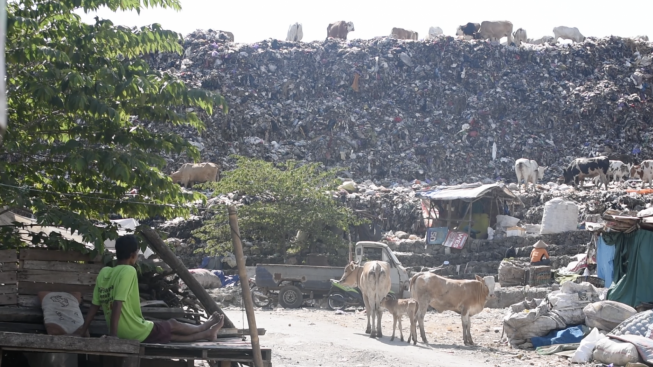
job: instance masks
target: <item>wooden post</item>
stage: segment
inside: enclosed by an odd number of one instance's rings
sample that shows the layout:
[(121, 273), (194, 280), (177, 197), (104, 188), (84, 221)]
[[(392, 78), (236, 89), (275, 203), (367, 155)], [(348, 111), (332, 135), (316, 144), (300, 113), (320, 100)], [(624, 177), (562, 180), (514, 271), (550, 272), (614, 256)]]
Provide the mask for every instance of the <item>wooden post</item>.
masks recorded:
[[(452, 208), (451, 201), (447, 201), (447, 226), (448, 230), (451, 230), (451, 214)], [(445, 247), (445, 254), (450, 254), (451, 252), (451, 248), (449, 247)]]
[(469, 214), (468, 231), (468, 237), (470, 236), (471, 232), (472, 221), (473, 205), (475, 201), (471, 201), (473, 202), (470, 202), (468, 210), (469, 210)]
[(248, 280), (244, 255), (240, 238), (238, 223), (237, 210), (235, 206), (229, 206), (228, 209), (230, 229), (231, 229), (232, 241), (236, 258), (243, 295), (243, 301), (245, 306), (250, 332), (254, 363), (255, 367), (263, 367), (263, 364), (254, 310), (252, 298)]
[(173, 253), (154, 230), (149, 227), (143, 227), (140, 232), (148, 243), (153, 251), (169, 266), (175, 271), (188, 287), (202, 305), (209, 316), (214, 312), (224, 315), (224, 328), (235, 328), (234, 324), (231, 322), (214, 300), (192, 275), (184, 265), (182, 261)]
[(349, 248), (348, 253), (349, 263), (353, 262), (352, 249), (351, 232), (349, 230), (348, 235), (348, 240), (349, 238), (348, 250)]

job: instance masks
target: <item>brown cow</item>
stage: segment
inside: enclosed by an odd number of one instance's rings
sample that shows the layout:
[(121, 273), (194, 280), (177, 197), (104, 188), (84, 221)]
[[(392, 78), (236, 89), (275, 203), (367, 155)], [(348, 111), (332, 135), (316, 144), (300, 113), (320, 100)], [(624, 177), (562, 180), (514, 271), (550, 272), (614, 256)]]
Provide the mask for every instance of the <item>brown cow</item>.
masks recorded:
[(353, 22), (338, 21), (333, 23), (329, 24), (327, 31), (327, 39), (330, 37), (345, 40), (347, 39), (348, 32), (355, 31)]
[(200, 183), (217, 181), (219, 173), (219, 166), (213, 163), (207, 162), (197, 164), (187, 163), (183, 164), (179, 170), (169, 175), (172, 179), (173, 183), (180, 183), (183, 187), (187, 187), (193, 183)]
[(386, 308), (393, 316), (393, 332), (390, 340), (393, 341), (395, 336), (395, 332), (398, 320), (401, 341), (404, 341), (401, 320), (403, 315), (407, 315), (410, 323), (410, 334), (407, 341), (409, 344), (412, 338), (414, 345), (417, 342), (416, 331), (418, 302), (413, 299), (404, 299), (398, 300), (391, 296), (385, 296), (381, 302), (381, 306)]
[(418, 38), (418, 33), (413, 31), (407, 30), (400, 28), (395, 28), (397, 27), (393, 28), (392, 27), (391, 36), (397, 39), (413, 40), (417, 40)]
[(470, 317), (482, 311), (488, 298), (494, 297), (494, 277), (482, 278), (476, 275), (476, 280), (455, 280), (446, 278), (430, 273), (417, 273), (411, 278), (410, 285), (411, 297), (418, 301), (418, 308), (417, 317), (423, 342), (427, 343), (424, 325), (424, 318), (429, 305), (439, 312), (453, 311), (461, 315), (463, 330), (464, 345), (473, 345), (470, 328)]
[[(382, 261), (368, 261), (362, 266), (352, 262), (345, 268), (344, 273), (340, 281), (341, 284), (349, 286), (358, 286), (362, 293), (367, 315), (367, 327), (365, 332), (370, 334), (370, 338), (382, 337), (381, 324), (382, 311), (381, 304), (383, 298), (389, 294), (391, 288), (390, 269), (389, 263)], [(378, 318), (377, 324), (375, 328), (375, 318)], [(370, 324), (370, 315), (372, 319)]]

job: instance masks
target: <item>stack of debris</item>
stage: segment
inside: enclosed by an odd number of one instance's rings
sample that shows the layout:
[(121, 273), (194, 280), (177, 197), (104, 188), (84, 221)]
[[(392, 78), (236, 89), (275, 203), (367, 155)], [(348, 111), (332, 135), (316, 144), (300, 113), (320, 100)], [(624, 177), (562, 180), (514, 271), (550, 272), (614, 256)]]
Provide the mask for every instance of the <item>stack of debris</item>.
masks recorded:
[[(651, 104), (652, 44), (643, 41), (614, 37), (588, 40), (570, 45), (507, 47), (479, 41), (462, 41), (442, 36), (429, 41), (409, 42), (389, 38), (301, 43), (266, 40), (252, 44), (221, 43), (219, 32), (196, 31), (185, 38), (183, 56), (161, 54), (149, 56), (154, 68), (175, 73), (191, 86), (218, 91), (226, 97), (232, 111), (227, 115), (201, 116), (208, 128), (201, 136), (188, 127), (175, 127), (176, 132), (202, 149), (202, 160), (219, 162), (234, 153), (273, 161), (291, 159), (322, 162), (327, 166), (341, 166), (356, 180), (392, 178), (429, 180), (452, 184), (502, 178), (512, 179), (514, 159), (528, 157), (550, 167), (547, 176), (556, 177), (571, 158), (603, 153), (640, 159), (653, 156), (650, 141)], [(185, 163), (186, 157), (170, 157), (170, 171)]]

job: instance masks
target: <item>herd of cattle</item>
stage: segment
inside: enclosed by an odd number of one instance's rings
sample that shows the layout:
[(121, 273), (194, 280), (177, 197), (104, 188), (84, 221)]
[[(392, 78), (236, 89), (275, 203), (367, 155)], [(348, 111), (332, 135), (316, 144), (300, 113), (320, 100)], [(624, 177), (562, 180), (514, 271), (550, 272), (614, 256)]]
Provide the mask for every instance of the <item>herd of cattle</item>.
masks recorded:
[[(558, 180), (567, 184), (571, 183), (575, 186), (579, 184), (583, 187), (584, 178), (593, 178), (600, 188), (603, 183), (607, 191), (609, 180), (618, 181), (625, 180), (629, 178), (638, 179), (642, 181), (641, 187), (643, 188), (647, 182), (651, 188), (653, 181), (653, 160), (644, 160), (638, 165), (626, 164), (618, 160), (609, 160), (606, 156), (601, 157), (585, 158), (578, 158), (571, 162), (563, 171), (563, 176)], [(539, 166), (536, 161), (522, 158), (515, 161), (515, 170), (518, 184), (524, 181), (525, 188), (528, 190), (528, 184), (531, 183), (533, 188), (537, 185), (537, 181), (544, 178), (544, 173), (547, 168)]]
[[(481, 23), (468, 23), (464, 25), (460, 25), (456, 30), (456, 36), (466, 39), (472, 39), (487, 40), (499, 42), (503, 37), (507, 37), (507, 44), (514, 44), (519, 47), (522, 43), (536, 44), (540, 44), (557, 42), (558, 39), (566, 39), (575, 42), (582, 42), (586, 39), (576, 27), (572, 27), (560, 26), (553, 28), (553, 36), (546, 36), (536, 39), (529, 39), (526, 30), (520, 28), (513, 32), (513, 24), (509, 21), (484, 21)], [(328, 25), (327, 30), (327, 38), (335, 38), (346, 40), (348, 33), (355, 30), (353, 22), (338, 21)], [(395, 27), (391, 32), (391, 37), (399, 39), (414, 40), (418, 40), (418, 32)], [(296, 23), (289, 26), (286, 41), (297, 42), (302, 40), (303, 36), (302, 24)], [(443, 34), (443, 30), (439, 27), (430, 27), (427, 39), (434, 39)], [(648, 41), (648, 36), (638, 36), (637, 38)]]
[(401, 319), (403, 315), (407, 315), (410, 322), (410, 335), (407, 341), (417, 343), (416, 325), (419, 324), (422, 341), (427, 343), (424, 325), (424, 318), (429, 306), (439, 312), (453, 311), (461, 315), (463, 330), (463, 340), (465, 345), (473, 345), (470, 318), (483, 310), (487, 300), (494, 297), (494, 278), (490, 276), (483, 278), (476, 276), (476, 280), (453, 280), (428, 272), (417, 273), (411, 277), (409, 286), (411, 298), (407, 299), (394, 299), (387, 296), (391, 290), (390, 265), (385, 261), (368, 261), (362, 266), (352, 262), (346, 267), (339, 283), (349, 286), (356, 286), (362, 291), (367, 317), (367, 323), (366, 332), (373, 338), (382, 336), (381, 325), (382, 307), (386, 307), (393, 316), (393, 332), (391, 340), (394, 339), (396, 323), (399, 321), (401, 340), (404, 341), (401, 329)]

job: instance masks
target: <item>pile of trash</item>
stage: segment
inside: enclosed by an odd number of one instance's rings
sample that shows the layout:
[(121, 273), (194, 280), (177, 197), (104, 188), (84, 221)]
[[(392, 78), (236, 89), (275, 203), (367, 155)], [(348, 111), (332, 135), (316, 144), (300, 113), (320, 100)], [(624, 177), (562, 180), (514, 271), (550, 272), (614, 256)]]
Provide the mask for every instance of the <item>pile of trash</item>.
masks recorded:
[(622, 303), (604, 300), (607, 289), (595, 287), (589, 283), (579, 283), (567, 282), (562, 285), (560, 290), (549, 293), (545, 299), (526, 300), (511, 306), (504, 317), (503, 324), (506, 337), (511, 346), (522, 349), (536, 348), (538, 354), (547, 355), (553, 354), (569, 358), (572, 363), (587, 363), (593, 360), (604, 364), (623, 365), (642, 362), (651, 363), (653, 359), (651, 333), (653, 329), (653, 310), (638, 313), (634, 308)]
[[(190, 86), (217, 91), (225, 95), (231, 112), (200, 116), (208, 127), (201, 135), (188, 127), (174, 127), (175, 131), (199, 148), (203, 160), (222, 164), (226, 170), (231, 163), (225, 157), (236, 154), (276, 161), (291, 159), (323, 163), (327, 167), (342, 167), (344, 172), (356, 180), (398, 178), (451, 184), (502, 179), (513, 180), (515, 158), (528, 157), (550, 167), (545, 176), (558, 177), (562, 167), (573, 158), (605, 153), (611, 156), (623, 155), (639, 160), (652, 157), (651, 107), (652, 43), (620, 37), (588, 38), (585, 42), (568, 45), (528, 45), (521, 48), (491, 44), (484, 41), (464, 41), (444, 36), (429, 41), (404, 41), (385, 37), (368, 40), (331, 40), (307, 43), (266, 40), (251, 44), (225, 43), (217, 31), (196, 31), (185, 37), (183, 55), (157, 54), (148, 56), (149, 63), (156, 69), (176, 74)], [(187, 157), (169, 157), (169, 171), (178, 168)]]

